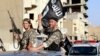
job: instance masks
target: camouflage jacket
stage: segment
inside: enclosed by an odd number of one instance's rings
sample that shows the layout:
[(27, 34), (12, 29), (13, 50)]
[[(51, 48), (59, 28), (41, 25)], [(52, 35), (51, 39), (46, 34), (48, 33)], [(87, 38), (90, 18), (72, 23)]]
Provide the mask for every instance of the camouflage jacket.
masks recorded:
[(21, 44), (20, 49), (24, 49), (27, 48), (28, 43), (33, 43), (31, 44), (35, 43), (34, 39), (36, 38), (36, 34), (37, 34), (36, 30), (32, 29), (27, 31), (26, 30), (23, 34), (23, 37), (20, 43)]
[(62, 34), (59, 29), (56, 29), (51, 32), (50, 33), (48, 36), (47, 40), (43, 43), (45, 43), (44, 46), (46, 43), (46, 48), (44, 49), (54, 51), (60, 51), (60, 42), (61, 42), (63, 38)]

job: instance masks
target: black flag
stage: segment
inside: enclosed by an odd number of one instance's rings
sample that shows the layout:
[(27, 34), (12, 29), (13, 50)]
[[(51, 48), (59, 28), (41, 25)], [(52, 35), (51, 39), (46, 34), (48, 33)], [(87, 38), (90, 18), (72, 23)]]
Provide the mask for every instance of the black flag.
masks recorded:
[(63, 12), (63, 8), (60, 0), (50, 0), (44, 9), (42, 13), (43, 17), (43, 26), (48, 27), (48, 20), (51, 18), (58, 20), (63, 17), (65, 13)]

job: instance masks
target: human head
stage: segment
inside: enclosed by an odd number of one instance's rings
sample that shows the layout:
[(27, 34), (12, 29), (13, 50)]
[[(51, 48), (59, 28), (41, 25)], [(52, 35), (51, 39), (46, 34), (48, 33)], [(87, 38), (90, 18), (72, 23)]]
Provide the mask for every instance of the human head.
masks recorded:
[(27, 19), (27, 18), (23, 20), (23, 26), (26, 31), (28, 29), (31, 28), (29, 29), (33, 28), (32, 25), (31, 21), (29, 20), (31, 19)]
[(49, 27), (51, 28), (55, 28), (57, 25), (58, 20), (53, 19), (55, 18), (50, 18), (52, 19), (49, 19)]

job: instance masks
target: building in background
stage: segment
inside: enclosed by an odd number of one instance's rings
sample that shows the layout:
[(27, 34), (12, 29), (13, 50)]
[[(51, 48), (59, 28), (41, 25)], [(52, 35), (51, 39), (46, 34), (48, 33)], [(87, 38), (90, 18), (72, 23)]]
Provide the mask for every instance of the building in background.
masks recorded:
[(86, 40), (86, 36), (87, 32), (88, 32), (86, 23), (87, 21), (85, 19), (83, 14), (81, 13), (75, 12), (73, 13), (68, 13), (66, 17), (63, 21), (63, 26), (64, 24), (63, 28), (67, 28), (67, 35), (71, 36), (70, 37), (70, 40), (74, 41), (75, 40)]
[[(66, 34), (70, 36), (69, 40), (70, 38), (72, 41), (77, 40), (81, 40), (86, 39), (86, 36), (88, 32), (87, 28), (88, 26), (88, 21), (87, 20), (88, 16), (86, 10), (87, 12), (88, 7), (87, 6), (87, 1), (89, 0), (61, 0), (62, 4), (64, 8), (64, 11), (67, 11), (65, 16), (60, 21), (59, 19), (58, 25), (59, 29), (66, 29), (65, 33), (66, 31), (67, 33)], [(24, 18), (22, 19), (27, 18), (31, 19), (32, 23), (33, 23), (33, 27), (36, 28), (38, 27), (38, 23), (37, 20), (38, 14), (42, 14), (41, 13), (47, 4), (49, 0), (24, 0), (23, 4), (24, 2), (24, 10), (23, 14)]]
[[(0, 38), (2, 39), (4, 46), (4, 47), (6, 50), (7, 51), (12, 51), (17, 50), (19, 49), (15, 49), (13, 43), (15, 44), (13, 41), (13, 35), (11, 31), (10, 33), (10, 29), (12, 29), (12, 25), (10, 17), (8, 13), (8, 10), (10, 12), (11, 16), (12, 18), (13, 16), (13, 19), (17, 27), (21, 30), (22, 29), (22, 25), (23, 11), (23, 1), (21, 0), (0, 0)], [(1, 46), (1, 42), (0, 44)], [(16, 45), (16, 47), (17, 47), (17, 46)]]
[[(7, 12), (9, 10), (10, 13), (13, 18), (14, 21), (17, 27), (22, 30), (22, 19), (28, 18), (31, 19), (33, 26), (33, 27), (37, 29), (38, 25), (37, 18), (38, 20), (38, 14), (42, 14), (41, 13), (47, 4), (49, 0), (8, 0), (10, 1), (6, 0), (0, 0), (0, 8), (1, 6), (0, 11), (1, 15), (0, 16), (1, 20), (0, 18), (0, 37), (2, 40), (4, 44), (5, 49), (8, 51), (18, 50), (19, 49), (15, 49), (13, 45), (13, 36), (11, 32), (8, 30), (12, 29), (11, 21)], [(62, 4), (64, 8), (64, 11), (67, 11), (65, 16), (60, 20), (59, 19), (58, 25), (59, 29), (61, 29), (62, 31), (62, 28), (64, 33), (66, 33), (69, 37), (70, 35), (69, 39), (73, 40), (71, 41), (78, 40), (88, 39), (84, 36), (86, 36), (88, 32), (87, 28), (88, 26), (88, 22), (87, 20), (88, 16), (86, 10), (88, 9), (87, 5), (87, 1), (89, 0), (61, 0)]]
[(34, 29), (35, 28), (39, 27), (38, 26), (38, 22), (37, 21), (39, 13), (40, 15), (41, 13), (47, 4), (49, 0), (23, 0), (24, 5), (23, 3), (24, 7), (23, 8), (23, 17), (24, 15), (23, 19), (27, 18), (31, 19)]
[[(35, 28), (39, 27), (38, 26), (38, 21), (37, 23), (38, 15), (41, 14), (45, 7), (49, 1), (50, 0), (24, 0), (23, 4), (24, 2), (24, 6), (23, 9), (24, 7), (23, 17), (24, 15), (23, 19), (27, 18), (31, 19), (34, 29)], [(63, 22), (62, 24), (63, 20), (64, 19), (59, 20), (58, 25), (58, 26), (60, 29), (63, 28)], [(61, 3), (68, 2), (66, 0), (60, 0), (63, 2)]]
[(66, 27), (68, 31), (67, 34), (71, 37), (69, 39), (73, 41), (78, 40), (87, 40), (88, 28), (87, 29), (88, 25), (88, 21), (87, 17), (88, 19), (87, 11), (88, 7), (87, 6), (87, 1), (89, 0), (67, 0), (67, 3), (64, 3), (63, 5), (65, 9), (63, 10), (67, 10), (66, 16), (64, 18), (63, 26), (65, 29)]

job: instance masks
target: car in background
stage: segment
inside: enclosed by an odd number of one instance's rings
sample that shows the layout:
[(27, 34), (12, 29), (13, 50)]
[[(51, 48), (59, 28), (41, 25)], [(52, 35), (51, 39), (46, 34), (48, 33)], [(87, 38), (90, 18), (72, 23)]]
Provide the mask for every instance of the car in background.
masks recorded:
[(82, 44), (74, 44), (71, 48), (69, 52), (68, 56), (100, 56), (100, 44), (96, 43), (86, 43)]

